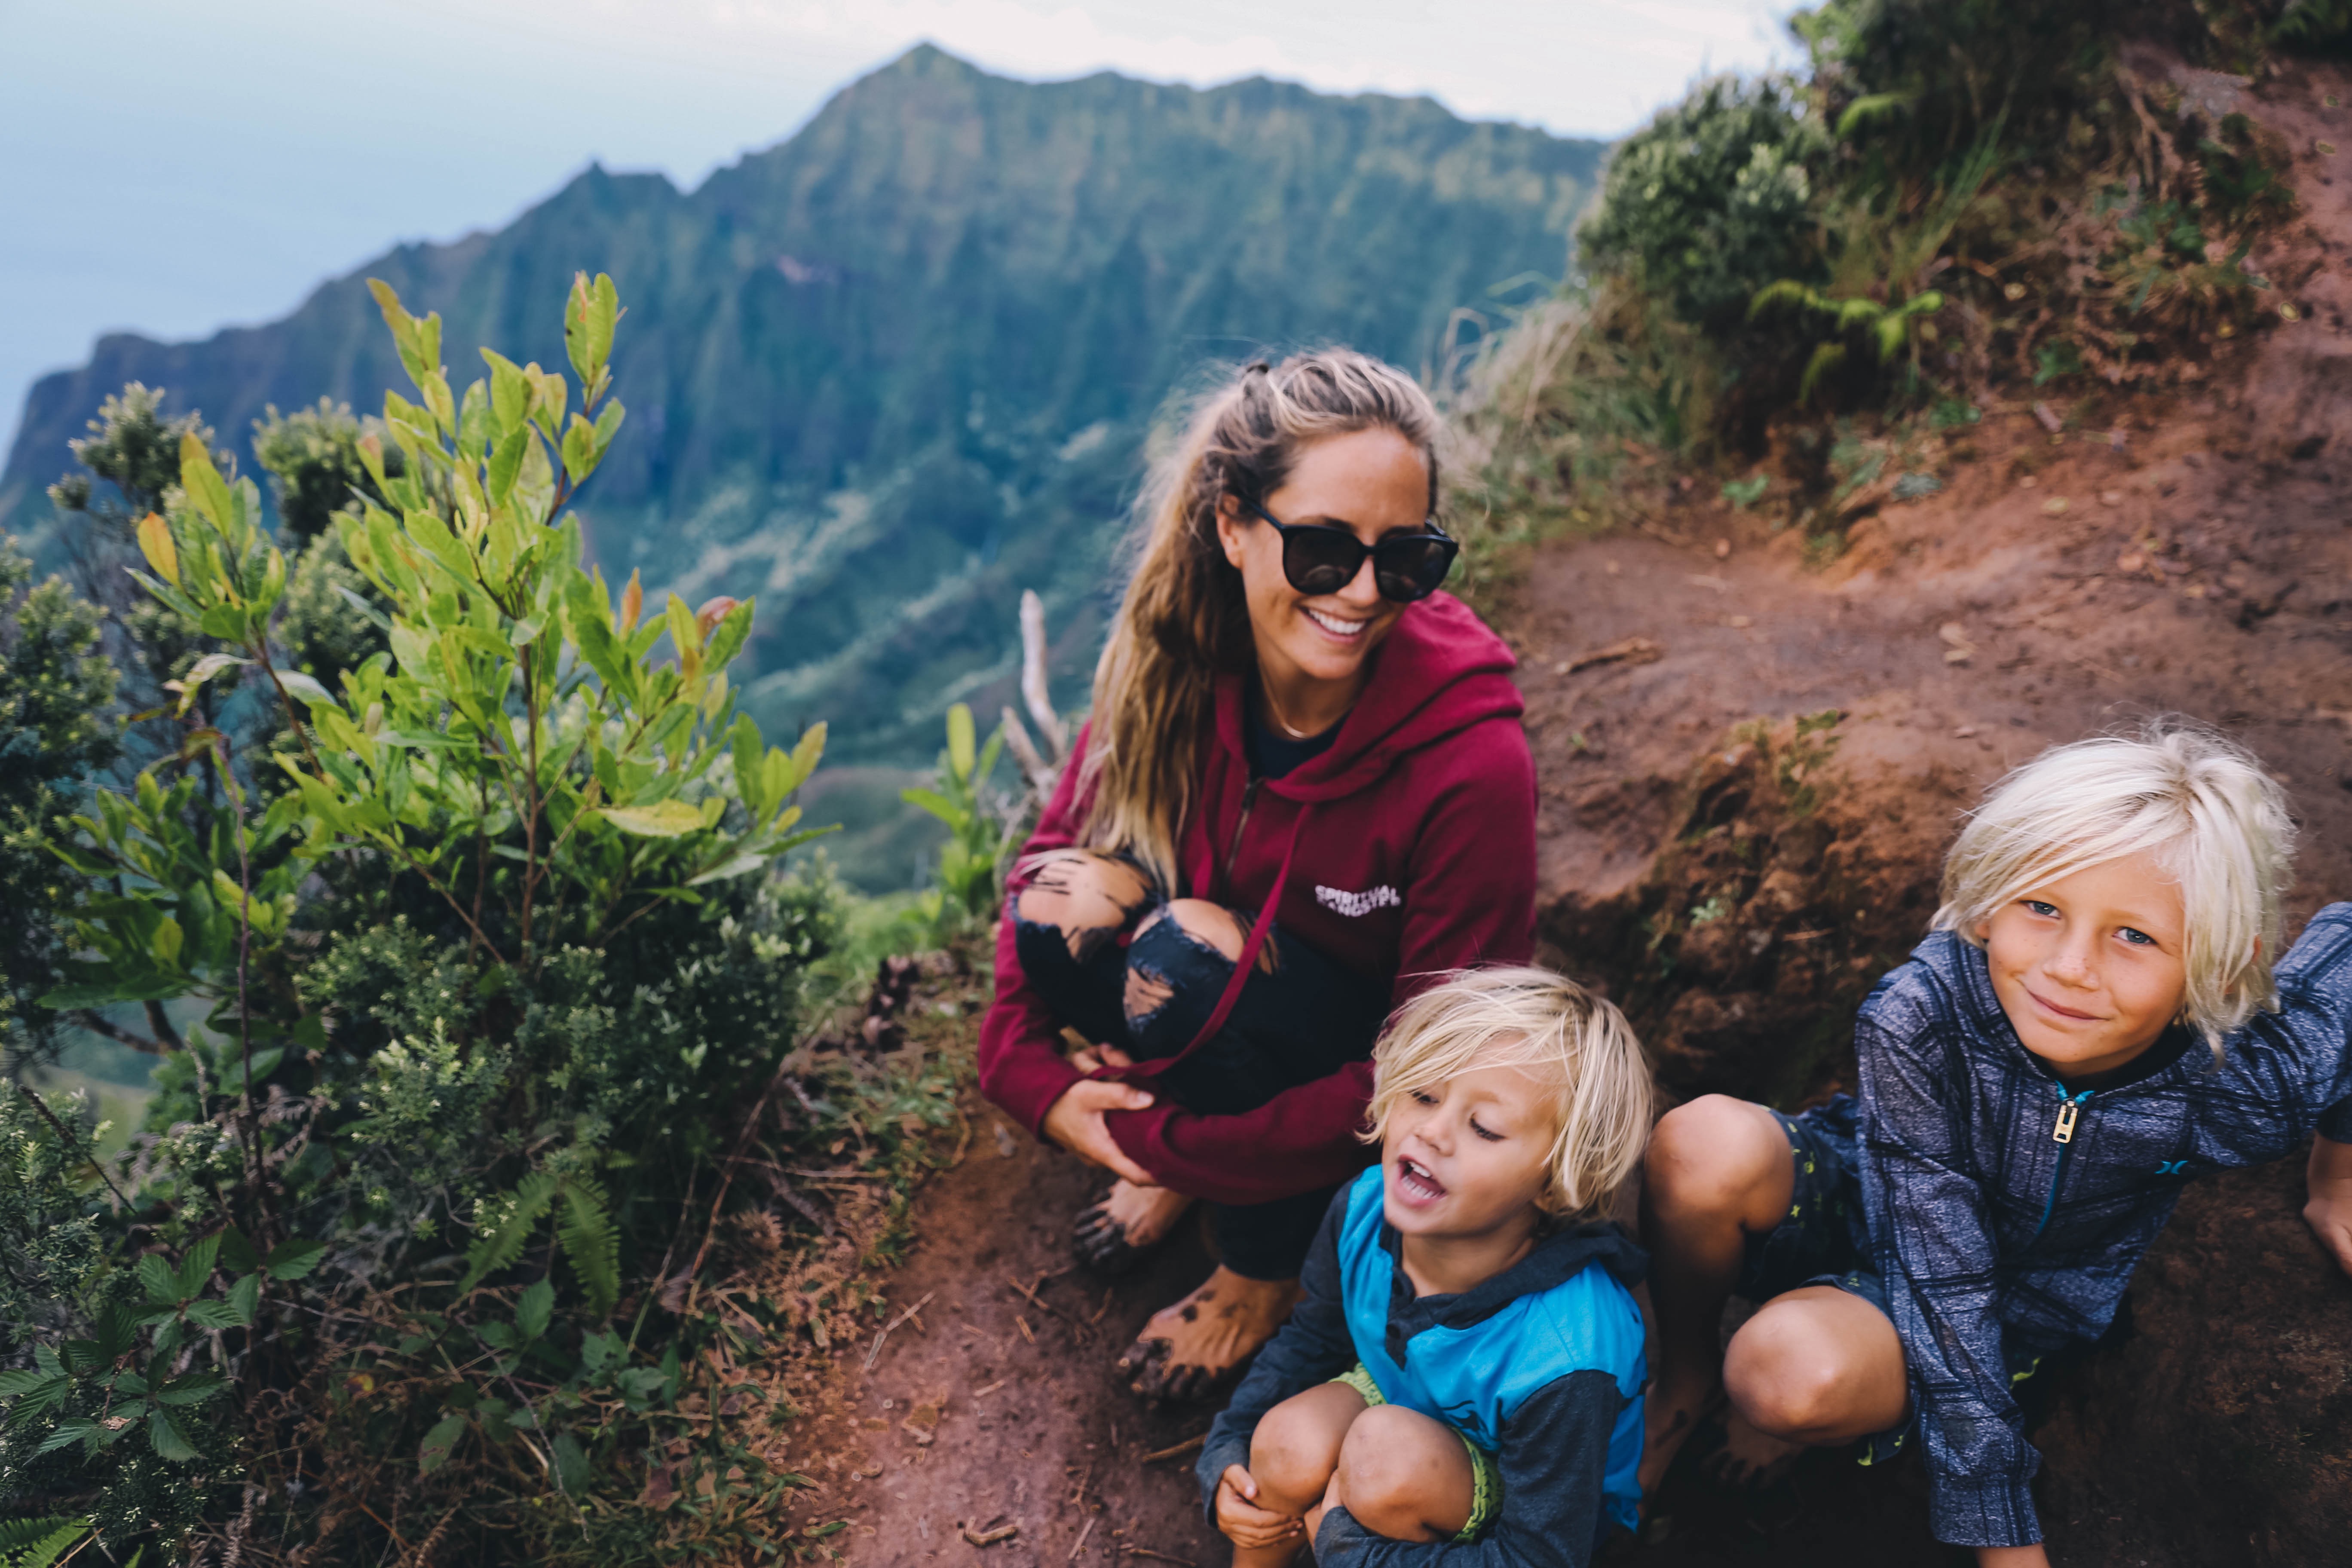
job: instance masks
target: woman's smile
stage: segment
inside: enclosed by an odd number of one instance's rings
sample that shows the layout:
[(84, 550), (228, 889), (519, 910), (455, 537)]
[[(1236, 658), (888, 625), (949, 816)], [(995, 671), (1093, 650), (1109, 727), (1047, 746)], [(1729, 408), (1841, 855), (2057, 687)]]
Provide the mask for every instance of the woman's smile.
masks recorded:
[(1332, 637), (1344, 643), (1352, 644), (1361, 638), (1372, 623), (1370, 619), (1349, 619), (1334, 613), (1302, 605), (1301, 610), (1315, 626)]

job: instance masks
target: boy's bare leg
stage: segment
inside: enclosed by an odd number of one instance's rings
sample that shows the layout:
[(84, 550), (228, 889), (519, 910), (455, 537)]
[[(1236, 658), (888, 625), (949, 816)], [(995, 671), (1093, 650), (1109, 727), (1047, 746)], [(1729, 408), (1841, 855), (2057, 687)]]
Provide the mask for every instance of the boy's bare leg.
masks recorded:
[(1393, 1540), (1425, 1543), (1451, 1539), (1467, 1525), (1475, 1503), (1475, 1478), (1464, 1441), (1453, 1429), (1426, 1415), (1401, 1406), (1384, 1405), (1365, 1410), (1349, 1428), (1339, 1462), (1321, 1504), (1307, 1518), (1309, 1543), (1328, 1507), (1342, 1505), (1362, 1528)]
[[(1786, 1292), (1769, 1302), (1735, 1334), (1724, 1356), (1723, 1376), (1731, 1408), (1727, 1419), (1735, 1435), (1726, 1458), (1738, 1464), (1769, 1463), (1806, 1447), (1846, 1444), (1900, 1424), (1908, 1406), (1907, 1375), (1900, 1342), (1889, 1319), (1868, 1300), (1832, 1287), (1816, 1285)], [(1751, 1472), (1734, 1469), (1725, 1479), (1742, 1480)]]
[(1231, 1501), (1223, 1494), (1230, 1489), (1254, 1510), (1284, 1517), (1291, 1526), (1280, 1538), (1265, 1545), (1247, 1546), (1236, 1542), (1233, 1568), (1282, 1568), (1312, 1540), (1302, 1521), (1319, 1505), (1339, 1461), (1349, 1426), (1367, 1413), (1362, 1396), (1346, 1384), (1329, 1383), (1302, 1392), (1268, 1411), (1254, 1435), (1248, 1472), (1238, 1478), (1230, 1467), (1220, 1489), (1218, 1522), (1231, 1533)]
[(1762, 1107), (1724, 1096), (1706, 1096), (1677, 1108), (1661, 1120), (1646, 1153), (1641, 1203), (1642, 1240), (1651, 1253), (1650, 1292), (1659, 1333), (1660, 1367), (1645, 1405), (1645, 1448), (1637, 1477), (1645, 1496), (1654, 1491), (1678, 1450), (1715, 1401), (1723, 1380), (1720, 1328), (1724, 1309), (1738, 1278), (1748, 1237), (1769, 1231), (1786, 1216), (1795, 1183), (1789, 1141), (1778, 1121)]

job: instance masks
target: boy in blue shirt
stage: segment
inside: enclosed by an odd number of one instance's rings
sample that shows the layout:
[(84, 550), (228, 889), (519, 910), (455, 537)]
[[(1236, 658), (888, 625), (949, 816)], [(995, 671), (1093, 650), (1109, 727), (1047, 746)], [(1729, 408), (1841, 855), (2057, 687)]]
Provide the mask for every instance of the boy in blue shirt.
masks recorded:
[(1210, 1517), (1234, 1543), (1234, 1568), (1278, 1568), (1310, 1543), (1318, 1565), (1497, 1568), (1521, 1563), (1581, 1568), (1606, 1531), (1635, 1523), (1633, 1473), (1642, 1442), (1643, 1322), (1628, 1288), (1641, 1279), (1643, 1255), (1602, 1214), (1638, 1163), (1653, 1114), (1652, 1078), (1639, 1046), (1617, 1009), (1547, 970), (1466, 971), (1425, 992), (1399, 1011), (1377, 1048), (1371, 1115), (1381, 1162), (1337, 1194), (1303, 1271), (1303, 1299), (1212, 1426), (1197, 1469)]
[[(2050, 1355), (2095, 1341), (2111, 1324), (2132, 1271), (2193, 1176), (2285, 1157), (2315, 1131), (2305, 1218), (2340, 1267), (2352, 1265), (2352, 905), (2329, 905), (2274, 967), (2293, 832), (2282, 792), (2249, 753), (2216, 733), (2176, 722), (2053, 749), (2003, 780), (1964, 827), (1948, 858), (1932, 932), (1864, 1004), (1856, 1035), (1862, 1093), (1793, 1118), (1721, 1096), (1696, 1100), (1663, 1119), (1648, 1154), (1643, 1208), (1662, 1352), (1641, 1477), (1653, 1486), (1706, 1408), (1727, 1394), (1726, 1472), (1766, 1471), (1807, 1446), (1861, 1441), (1864, 1463), (1891, 1456), (1916, 1434), (1927, 1459), (1934, 1532), (1998, 1568), (2047, 1565), (2028, 1484), (2039, 1467), (2015, 1394)], [(1718, 1355), (1721, 1309), (1733, 1291), (1763, 1305)]]

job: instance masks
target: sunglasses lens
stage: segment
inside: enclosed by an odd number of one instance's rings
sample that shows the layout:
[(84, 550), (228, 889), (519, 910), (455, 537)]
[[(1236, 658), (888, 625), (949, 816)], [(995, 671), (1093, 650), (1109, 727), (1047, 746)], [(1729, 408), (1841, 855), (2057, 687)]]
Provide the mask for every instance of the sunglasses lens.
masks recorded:
[(1334, 594), (1344, 588), (1360, 569), (1366, 552), (1361, 542), (1352, 535), (1338, 530), (1301, 528), (1289, 532), (1284, 542), (1284, 568), (1286, 580), (1295, 590), (1305, 595)]
[(1383, 542), (1375, 553), (1376, 582), (1383, 595), (1396, 602), (1412, 602), (1424, 597), (1436, 589), (1447, 574), (1454, 553), (1451, 541), (1433, 537), (1413, 537)]

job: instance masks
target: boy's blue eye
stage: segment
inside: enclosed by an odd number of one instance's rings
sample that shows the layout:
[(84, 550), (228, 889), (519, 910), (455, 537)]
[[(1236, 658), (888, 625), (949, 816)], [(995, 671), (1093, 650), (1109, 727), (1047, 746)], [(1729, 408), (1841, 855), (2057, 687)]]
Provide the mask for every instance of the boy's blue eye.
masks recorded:
[(2144, 932), (2133, 928), (2121, 928), (2119, 933), (2126, 942), (2135, 945), (2156, 945), (2155, 939)]
[(1425, 1106), (1437, 1104), (1437, 1097), (1424, 1089), (1411, 1090), (1411, 1097), (1415, 1102)]
[(2052, 918), (2057, 917), (2059, 912), (2054, 906), (2044, 901), (2028, 899), (2021, 900), (2029, 910), (2037, 915)]
[(1492, 1142), (1502, 1141), (1506, 1134), (1483, 1127), (1473, 1115), (1468, 1121), (1468, 1124), (1473, 1131), (1484, 1141)]

